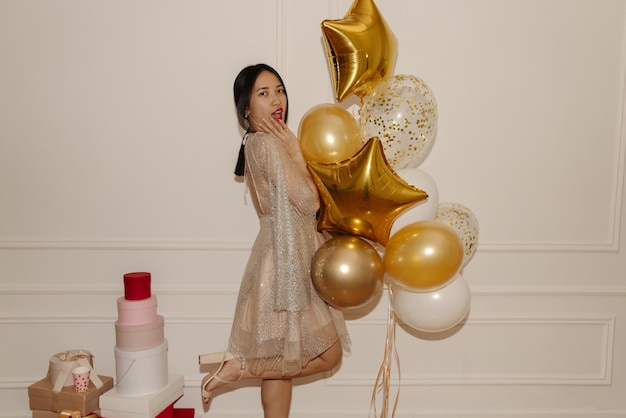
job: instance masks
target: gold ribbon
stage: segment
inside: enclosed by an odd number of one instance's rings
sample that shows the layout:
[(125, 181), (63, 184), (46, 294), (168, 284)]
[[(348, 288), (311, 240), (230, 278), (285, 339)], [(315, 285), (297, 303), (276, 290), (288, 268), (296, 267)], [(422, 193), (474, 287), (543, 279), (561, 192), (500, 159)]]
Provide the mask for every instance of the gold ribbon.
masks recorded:
[[(388, 297), (388, 307), (387, 328), (384, 355), (376, 380), (372, 394), (370, 409), (370, 418), (373, 409), (374, 416), (381, 418), (394, 417), (398, 403), (400, 388), (400, 361), (395, 342), (396, 340), (396, 330), (397, 326), (395, 314), (392, 307), (393, 288), (388, 287), (389, 296)], [(390, 400), (389, 398), (391, 385), (391, 371), (394, 360), (398, 373), (398, 382), (393, 408), (389, 416)], [(377, 394), (382, 392), (382, 405), (380, 415), (378, 415), (377, 404)]]
[(58, 418), (82, 418), (82, 413), (78, 410), (64, 410), (59, 413)]
[(81, 358), (88, 358), (93, 357), (91, 353), (85, 350), (80, 349), (78, 350), (70, 350), (56, 354), (55, 356), (59, 358), (60, 360), (65, 361), (75, 361)]
[(58, 418), (100, 418), (100, 417), (99, 413), (93, 412), (83, 417), (80, 411), (78, 410), (64, 410), (59, 413)]

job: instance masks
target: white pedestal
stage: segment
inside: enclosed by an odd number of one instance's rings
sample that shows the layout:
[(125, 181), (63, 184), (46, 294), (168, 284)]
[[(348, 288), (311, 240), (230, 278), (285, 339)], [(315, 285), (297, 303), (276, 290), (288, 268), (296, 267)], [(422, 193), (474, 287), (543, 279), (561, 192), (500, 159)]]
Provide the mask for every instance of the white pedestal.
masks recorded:
[(181, 397), (184, 391), (184, 377), (181, 375), (169, 375), (168, 381), (167, 385), (157, 392), (141, 396), (130, 396), (120, 393), (114, 388), (101, 395), (99, 402), (102, 417), (109, 418), (154, 418), (162, 411)]

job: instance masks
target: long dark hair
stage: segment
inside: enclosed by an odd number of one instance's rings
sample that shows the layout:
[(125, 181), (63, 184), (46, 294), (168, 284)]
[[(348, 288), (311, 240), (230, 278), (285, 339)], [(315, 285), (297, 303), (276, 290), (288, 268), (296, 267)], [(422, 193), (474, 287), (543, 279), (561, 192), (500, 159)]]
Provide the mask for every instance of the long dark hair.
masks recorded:
[[(279, 73), (269, 65), (260, 63), (255, 65), (248, 66), (241, 70), (234, 81), (233, 92), (239, 125), (248, 133), (251, 128), (247, 119), (246, 113), (249, 108), (252, 91), (257, 78), (262, 71), (268, 71), (276, 76), (285, 89), (286, 105), (284, 112), (284, 121), (287, 122), (288, 110), (288, 99), (287, 92), (282, 79)], [(245, 170), (245, 158), (244, 154), (245, 138), (245, 134), (240, 149), (235, 171), (235, 175), (242, 176)]]

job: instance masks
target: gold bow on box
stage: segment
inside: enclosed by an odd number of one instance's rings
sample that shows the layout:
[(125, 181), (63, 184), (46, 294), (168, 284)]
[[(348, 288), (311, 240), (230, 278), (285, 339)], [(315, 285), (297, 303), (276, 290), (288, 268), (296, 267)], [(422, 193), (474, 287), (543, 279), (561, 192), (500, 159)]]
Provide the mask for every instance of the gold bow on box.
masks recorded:
[[(90, 379), (98, 389), (102, 387), (103, 383), (92, 367), (91, 360), (93, 356), (89, 351), (81, 349), (77, 350), (70, 350), (56, 354), (52, 356), (57, 358), (62, 361), (61, 369), (56, 377), (52, 382), (53, 386), (53, 392), (58, 393), (62, 390), (64, 383), (70, 375), (74, 364), (77, 363), (82, 366), (88, 367), (90, 371)], [(52, 380), (52, 369), (48, 372)]]
[(76, 410), (62, 410), (64, 411), (60, 412), (58, 418), (82, 418), (80, 411)]
[(59, 413), (58, 418), (95, 418), (99, 418), (99, 415), (94, 412), (84, 417), (81, 415), (80, 411), (76, 410), (63, 410), (63, 411)]

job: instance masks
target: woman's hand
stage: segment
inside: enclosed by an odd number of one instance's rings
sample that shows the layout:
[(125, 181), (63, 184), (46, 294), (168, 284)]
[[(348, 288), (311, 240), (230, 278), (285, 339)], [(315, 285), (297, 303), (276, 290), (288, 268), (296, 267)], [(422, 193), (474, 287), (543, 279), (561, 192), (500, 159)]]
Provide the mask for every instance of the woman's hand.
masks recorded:
[(302, 165), (306, 165), (297, 137), (287, 126), (282, 120), (266, 119), (265, 118), (261, 120), (261, 125), (265, 132), (274, 136), (284, 144), (287, 151), (293, 160)]
[(267, 119), (263, 118), (261, 121), (261, 125), (266, 133), (271, 134), (279, 139), (289, 146), (295, 142), (297, 145), (297, 138), (295, 134), (287, 127), (283, 120)]
[[(291, 158), (296, 164), (306, 177), (310, 178), (310, 173), (308, 172), (307, 165), (301, 150), (299, 142), (296, 136), (286, 125), (283, 120), (266, 119), (262, 119), (260, 124), (264, 130), (264, 132), (274, 136), (282, 142)], [(314, 186), (311, 179), (311, 184)]]

